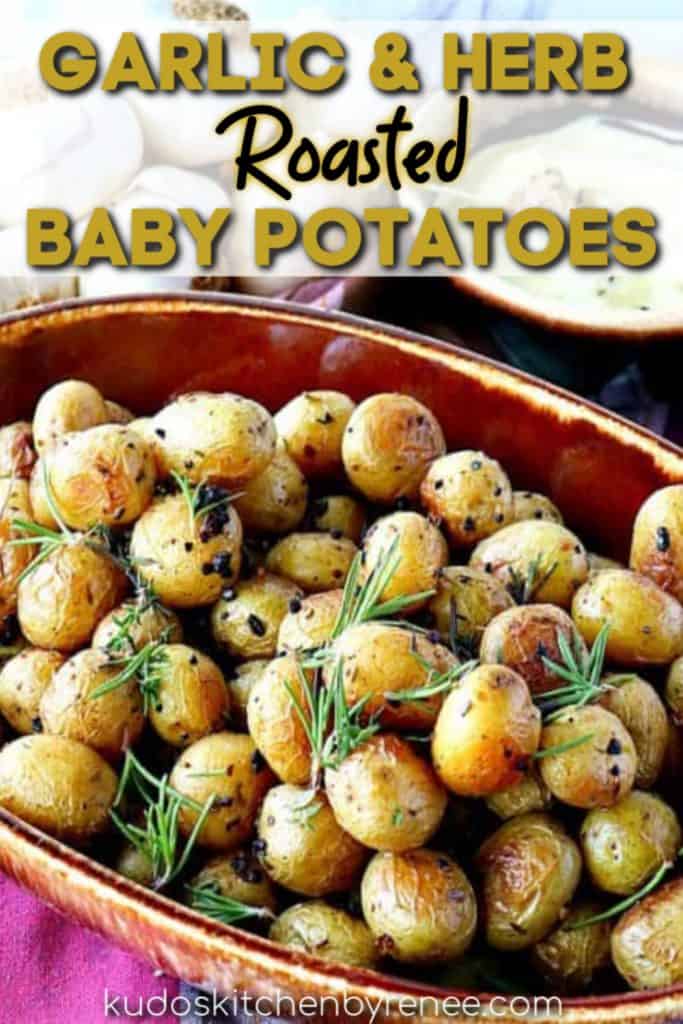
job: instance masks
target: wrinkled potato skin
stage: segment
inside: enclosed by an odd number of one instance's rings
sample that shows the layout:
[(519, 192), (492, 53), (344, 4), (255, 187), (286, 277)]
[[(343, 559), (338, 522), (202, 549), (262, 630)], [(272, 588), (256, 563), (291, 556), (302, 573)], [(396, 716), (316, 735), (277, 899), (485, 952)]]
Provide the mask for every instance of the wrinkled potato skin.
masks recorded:
[(665, 693), (666, 702), (671, 712), (675, 724), (679, 726), (683, 724), (683, 655), (672, 663), (667, 674)]
[(480, 656), (482, 663), (495, 663), (505, 665), (523, 677), (533, 694), (539, 694), (566, 685), (544, 662), (544, 657), (560, 665), (564, 664), (558, 641), (558, 633), (562, 634), (572, 649), (582, 657), (587, 657), (587, 650), (570, 617), (565, 611), (551, 604), (533, 604), (522, 606), (516, 606), (504, 612), (491, 621), (484, 632), (481, 643)]
[(282, 621), (278, 636), (277, 650), (288, 653), (312, 649), (325, 643), (330, 639), (341, 608), (343, 590), (337, 589), (308, 596), (292, 607)]
[(575, 593), (588, 577), (588, 559), (584, 546), (577, 537), (563, 526), (552, 522), (534, 520), (514, 523), (502, 529), (477, 545), (470, 559), (470, 565), (480, 570), (489, 571), (506, 585), (511, 583), (511, 568), (525, 578), (530, 565), (541, 555), (537, 586), (533, 594), (533, 602), (554, 604), (564, 608), (569, 608)]
[(435, 770), (447, 788), (461, 796), (486, 796), (509, 787), (522, 779), (531, 757), (537, 749), (541, 732), (541, 715), (533, 704), (526, 684), (520, 676), (503, 666), (482, 665), (467, 674), (449, 694), (440, 711), (432, 737), (432, 757)]
[(395, 735), (383, 733), (372, 737), (349, 755), (336, 770), (326, 769), (325, 780), (327, 794), (337, 820), (344, 829), (362, 844), (373, 849), (400, 852), (421, 847), (436, 833), (446, 810), (447, 795), (429, 763), (417, 755), (408, 742)]
[(10, 542), (25, 535), (13, 527), (13, 518), (20, 518), (30, 521), (32, 517), (28, 485), (22, 480), (15, 481), (0, 479), (0, 621), (17, 610), (19, 578), (31, 562), (36, 551), (33, 545), (11, 546)]
[(37, 457), (33, 445), (33, 437), (31, 423), (20, 421), (0, 428), (0, 478), (29, 479)]
[(226, 682), (230, 697), (230, 715), (232, 723), (242, 731), (247, 731), (247, 706), (251, 691), (263, 673), (270, 663), (270, 659), (254, 659), (236, 666), (233, 674)]
[(120, 425), (128, 425), (132, 423), (136, 417), (129, 409), (114, 401), (109, 400), (105, 400), (105, 407), (107, 412), (108, 422)]
[(432, 850), (421, 849), (402, 853), (382, 852), (375, 855), (366, 869), (361, 888), (363, 914), (382, 954), (403, 963), (432, 964), (447, 962), (464, 954), (475, 935), (477, 919), (476, 897), (469, 881), (458, 865), (446, 855)]
[(55, 385), (43, 393), (35, 409), (33, 421), (33, 436), (36, 449), (41, 456), (59, 438), (65, 434), (85, 430), (105, 424), (109, 421), (109, 415), (104, 398), (96, 388), (86, 382), (77, 380), (67, 380)]
[(29, 491), (30, 505), (32, 512), (32, 519), (39, 524), (50, 529), (58, 529), (58, 524), (48, 503), (45, 491), (44, 476), (45, 471), (46, 457), (41, 457), (36, 461), (31, 474), (29, 484)]
[(221, 728), (229, 715), (230, 705), (229, 693), (221, 670), (211, 659), (199, 651), (182, 644), (170, 644), (163, 647), (164, 659), (159, 669), (160, 679), (157, 701), (152, 702), (149, 712), (150, 723), (157, 734), (172, 746), (182, 748)]
[(246, 530), (257, 533), (284, 534), (296, 529), (304, 518), (308, 497), (308, 486), (305, 478), (294, 461), (285, 450), (279, 446), (273, 459), (263, 471), (243, 486), (240, 494), (234, 501), (235, 507)]
[(269, 938), (273, 941), (318, 957), (350, 966), (373, 968), (377, 965), (378, 956), (373, 936), (363, 921), (353, 917), (345, 911), (317, 900), (291, 906), (279, 916), (270, 929)]
[(496, 949), (513, 951), (528, 948), (542, 939), (557, 922), (565, 906), (571, 899), (577, 887), (581, 872), (581, 857), (577, 845), (567, 834), (561, 825), (546, 814), (534, 813), (513, 818), (506, 822), (483, 843), (476, 856), (476, 864), (483, 877), (483, 913), (487, 942)]
[(542, 730), (541, 750), (570, 742), (585, 735), (592, 736), (590, 740), (561, 753), (540, 758), (540, 770), (543, 781), (554, 796), (561, 801), (577, 808), (609, 807), (627, 795), (634, 784), (637, 756), (633, 740), (618, 717), (606, 709), (596, 705), (588, 705), (578, 708), (570, 708)]
[(114, 561), (105, 554), (96, 551), (81, 543), (62, 545), (21, 582), (18, 593), (18, 617), (23, 634), (32, 645), (69, 653), (87, 645), (100, 620), (121, 602), (127, 587), (126, 578)]
[[(339, 825), (324, 794), (311, 795), (310, 791), (284, 784), (270, 789), (264, 800), (258, 817), (257, 828), (259, 839), (265, 847), (258, 857), (272, 881), (291, 891), (312, 897), (318, 897), (347, 890), (358, 881), (367, 858), (367, 851)], [(314, 813), (307, 813), (313, 807)]]
[[(612, 687), (600, 698), (600, 704), (612, 712), (620, 719), (633, 740), (637, 756), (635, 788), (648, 789), (654, 786), (660, 775), (666, 754), (668, 739), (668, 723), (666, 709), (654, 686), (635, 675), (631, 680)], [(611, 678), (609, 674), (602, 679), (609, 686)]]
[(39, 707), (41, 698), (56, 671), (63, 665), (65, 659), (59, 652), (28, 648), (6, 662), (0, 670), (0, 713), (17, 733), (28, 735), (32, 733), (39, 722)]
[[(188, 747), (180, 756), (170, 775), (170, 784), (182, 794), (203, 805), (209, 796), (215, 795), (216, 801), (198, 837), (198, 846), (219, 851), (228, 852), (243, 844), (252, 834), (257, 813), (264, 796), (274, 782), (274, 777), (259, 755), (251, 738), (245, 735), (224, 731), (207, 736)], [(189, 836), (198, 818), (198, 811), (183, 806), (180, 813), (179, 822), (181, 835)], [(224, 777), (210, 774), (220, 769), (225, 771)]]
[(683, 978), (683, 880), (679, 878), (661, 886), (630, 909), (620, 918), (612, 933), (611, 943), (612, 959), (618, 971), (633, 989), (653, 989), (681, 983)]
[(357, 499), (344, 495), (331, 495), (316, 500), (313, 505), (311, 519), (313, 528), (318, 531), (329, 532), (337, 532), (351, 540), (358, 545), (361, 541), (366, 521), (366, 512), (364, 507)]
[(228, 487), (245, 484), (262, 473), (274, 457), (276, 448), (276, 433), (273, 419), (264, 407), (245, 397), (229, 393), (217, 394), (197, 392), (181, 396), (161, 410), (153, 419), (153, 428), (159, 441), (158, 448), (164, 475), (168, 475), (173, 471), (186, 476), (193, 485), (205, 482), (222, 484)]
[(530, 768), (526, 775), (518, 782), (512, 786), (493, 794), (486, 799), (487, 807), (501, 819), (506, 820), (520, 815), (537, 811), (547, 811), (552, 803), (552, 796), (535, 768)]
[(43, 694), (40, 703), (40, 716), (45, 733), (62, 736), (81, 742), (95, 750), (108, 761), (116, 761), (128, 746), (132, 746), (141, 735), (144, 725), (143, 704), (137, 680), (132, 679), (106, 694), (93, 698), (93, 693), (120, 673), (122, 667), (111, 664), (103, 651), (87, 649), (73, 656), (56, 672)]
[(571, 908), (564, 922), (533, 947), (532, 954), (532, 964), (551, 987), (551, 990), (569, 994), (579, 993), (588, 990), (595, 976), (611, 965), (611, 951), (610, 942), (611, 924), (609, 920), (595, 923), (579, 929), (570, 929), (565, 925), (572, 925), (602, 912), (605, 908), (595, 901), (583, 900)]
[(448, 566), (440, 571), (436, 585), (436, 595), (430, 599), (427, 608), (434, 618), (435, 625), (444, 640), (449, 640), (452, 611), (456, 615), (457, 637), (475, 653), (479, 650), (482, 634), (490, 622), (502, 612), (514, 606), (514, 600), (502, 584), (487, 573), (464, 566)]
[(336, 589), (342, 587), (357, 551), (356, 545), (346, 538), (334, 538), (328, 533), (300, 532), (290, 534), (278, 542), (269, 552), (266, 559), (266, 568), (271, 572), (289, 579), (307, 593)]
[(679, 602), (683, 602), (683, 484), (676, 484), (656, 491), (644, 502), (638, 513), (633, 527), (630, 568), (652, 579), (656, 584), (676, 598)]
[(229, 854), (212, 857), (188, 884), (195, 887), (210, 883), (215, 885), (222, 896), (233, 899), (251, 906), (263, 908), (275, 912), (277, 905), (277, 897), (274, 886), (249, 847), (242, 847)]
[(605, 570), (591, 577), (577, 592), (572, 603), (572, 616), (578, 629), (588, 644), (592, 644), (604, 623), (609, 623), (610, 627), (606, 651), (607, 660), (623, 665), (668, 664), (683, 652), (683, 606), (648, 578), (628, 570)]
[(382, 393), (367, 398), (357, 407), (347, 425), (342, 442), (342, 454), (345, 471), (354, 487), (372, 501), (391, 504), (401, 497), (416, 498), (423, 478), (432, 462), (445, 453), (446, 447), (442, 429), (431, 411), (411, 396), (394, 393)]
[(595, 809), (589, 812), (581, 826), (581, 843), (586, 867), (594, 884), (601, 890), (618, 895), (628, 896), (640, 889), (664, 863), (674, 861), (682, 839), (681, 827), (673, 809), (657, 796), (643, 791), (633, 791), (612, 807), (605, 809)]
[(443, 456), (432, 463), (420, 486), (420, 500), (430, 515), (443, 522), (452, 543), (458, 547), (470, 547), (487, 537), (512, 520), (512, 491), (509, 479), (499, 463), (482, 452), (465, 450)]
[[(363, 546), (364, 558), (361, 575), (366, 580), (387, 553), (392, 543), (396, 543), (396, 551), (400, 558), (396, 571), (380, 596), (382, 601), (432, 590), (436, 587), (440, 570), (448, 563), (448, 547), (442, 534), (426, 517), (414, 512), (395, 512), (376, 521), (366, 535)], [(404, 612), (410, 613), (424, 606), (429, 598), (424, 598), (405, 607)]]
[(296, 785), (304, 785), (309, 781), (311, 772), (311, 750), (309, 741), (287, 686), (296, 697), (302, 709), (308, 708), (299, 673), (300, 669), (295, 658), (288, 655), (272, 660), (251, 689), (247, 706), (248, 729), (257, 747), (276, 775), (284, 782)]
[(28, 823), (58, 838), (76, 845), (83, 845), (108, 827), (109, 812), (116, 794), (118, 780), (112, 769), (100, 755), (85, 745), (64, 737), (35, 735), (22, 737), (7, 744), (0, 751), (0, 805)]
[(290, 602), (302, 596), (301, 591), (291, 581), (269, 573), (264, 573), (237, 584), (229, 599), (224, 596), (214, 606), (211, 617), (213, 638), (218, 647), (236, 657), (245, 658), (272, 658), (276, 653), (279, 628), (289, 608)]
[[(139, 572), (153, 587), (162, 602), (173, 608), (184, 608), (213, 604), (219, 597), (223, 589), (238, 578), (241, 562), (242, 527), (238, 515), (230, 505), (230, 519), (218, 535), (202, 541), (200, 535), (201, 525), (195, 521), (191, 528), (187, 504), (181, 494), (175, 494), (155, 500), (134, 526), (131, 543), (131, 555), (139, 561)], [(224, 574), (208, 570), (216, 557), (229, 556), (229, 564)]]
[[(168, 643), (181, 643), (183, 639), (183, 627), (179, 618), (172, 610), (165, 608), (156, 601), (144, 607), (128, 630), (127, 639), (122, 646), (118, 646), (114, 653), (126, 655), (140, 650), (148, 644), (158, 642), (163, 639)], [(92, 646), (105, 649), (118, 634), (117, 620), (121, 621), (128, 611), (135, 606), (135, 599), (121, 604), (101, 620), (92, 638)]]
[(512, 511), (510, 522), (514, 523), (531, 520), (540, 520), (564, 524), (563, 516), (555, 504), (546, 496), (542, 494), (528, 491), (514, 491), (512, 495)]
[(289, 454), (306, 477), (314, 477), (338, 475), (342, 467), (341, 449), (344, 431), (355, 408), (355, 403), (346, 395), (340, 392), (319, 390), (304, 392), (285, 405), (275, 416), (275, 424)]

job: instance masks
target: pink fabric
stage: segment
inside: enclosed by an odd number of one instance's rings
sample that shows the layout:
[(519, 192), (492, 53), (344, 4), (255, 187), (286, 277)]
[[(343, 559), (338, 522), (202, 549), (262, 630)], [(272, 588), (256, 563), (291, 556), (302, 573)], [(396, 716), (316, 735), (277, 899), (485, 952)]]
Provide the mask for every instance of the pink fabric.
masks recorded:
[[(31, 1021), (39, 1024), (110, 1024), (117, 1018), (104, 1015), (104, 991), (129, 997), (137, 1007), (137, 999), (167, 994), (169, 1004), (178, 991), (178, 983), (173, 979), (155, 976), (151, 967), (116, 948), (100, 937), (69, 922), (0, 874), (0, 912), (2, 916), (2, 935), (0, 939), (0, 1022)], [(161, 1017), (147, 1015), (133, 1018), (138, 1021), (154, 1021), (158, 1024), (176, 1024), (176, 1017), (169, 1014)]]

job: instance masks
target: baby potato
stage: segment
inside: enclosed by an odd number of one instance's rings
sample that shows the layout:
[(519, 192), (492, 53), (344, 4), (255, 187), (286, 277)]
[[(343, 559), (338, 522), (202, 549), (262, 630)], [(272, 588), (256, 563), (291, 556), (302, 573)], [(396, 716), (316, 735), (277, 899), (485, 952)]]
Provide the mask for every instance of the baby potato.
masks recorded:
[(665, 693), (666, 702), (670, 710), (674, 721), (678, 726), (683, 725), (683, 655), (672, 662), (667, 674)]
[(217, 646), (233, 656), (243, 658), (271, 658), (276, 654), (278, 633), (282, 621), (287, 613), (291, 602), (302, 597), (301, 591), (290, 580), (268, 573), (259, 573), (254, 577), (237, 584), (235, 588), (225, 592), (213, 608), (211, 618), (213, 638)]
[(31, 473), (29, 484), (29, 495), (32, 518), (36, 523), (49, 529), (57, 530), (59, 526), (48, 501), (45, 485), (45, 478), (46, 472), (45, 467), (47, 459), (38, 458)]
[(130, 843), (125, 841), (113, 864), (114, 870), (125, 877), (145, 887), (152, 887), (155, 880), (154, 867), (151, 860), (144, 851)]
[(297, 465), (284, 448), (280, 446), (271, 461), (264, 470), (243, 486), (241, 494), (234, 501), (235, 507), (246, 530), (257, 533), (284, 534), (296, 529), (304, 518), (308, 496), (308, 485)]
[(400, 962), (415, 964), (436, 964), (450, 961), (462, 955), (470, 945), (475, 934), (477, 919), (477, 905), (474, 892), (465, 874), (449, 856), (433, 850), (421, 849), (402, 853), (378, 852), (369, 863), (362, 880), (361, 897), (364, 917), (377, 942), (380, 953)]
[(447, 795), (429, 763), (418, 756), (408, 742), (389, 732), (373, 736), (344, 759), (338, 768), (325, 770), (326, 791), (335, 816), (342, 828), (362, 844), (373, 849), (400, 852), (422, 846), (436, 833), (446, 810)]
[(431, 730), (444, 698), (442, 693), (423, 699), (401, 700), (400, 692), (427, 686), (444, 673), (457, 667), (459, 661), (446, 647), (413, 630), (396, 625), (378, 622), (367, 622), (346, 628), (333, 645), (334, 656), (323, 669), (325, 684), (333, 686), (337, 672), (341, 671), (346, 704), (350, 707), (363, 700), (363, 718), (377, 720), (383, 728), (401, 730)]
[(113, 664), (105, 653), (94, 649), (87, 649), (75, 655), (56, 671), (43, 694), (39, 706), (40, 717), (45, 733), (64, 737), (81, 742), (95, 750), (108, 761), (116, 761), (127, 747), (134, 745), (141, 734), (144, 726), (143, 704), (138, 681), (133, 678), (100, 696), (95, 696), (96, 691), (116, 678), (122, 667)]
[(33, 434), (35, 447), (41, 455), (65, 434), (82, 431), (105, 424), (110, 421), (104, 398), (96, 388), (86, 382), (78, 380), (66, 380), (55, 385), (43, 393), (35, 409), (33, 421)]
[(183, 642), (183, 627), (176, 613), (166, 608), (142, 590), (139, 596), (124, 602), (104, 617), (98, 625), (92, 638), (92, 647), (107, 649), (119, 638), (121, 639), (112, 650), (113, 654), (125, 656), (140, 651), (148, 644), (162, 641), (170, 644)]
[(27, 576), (23, 579), (18, 590), (18, 617), (22, 632), (31, 645), (68, 653), (74, 651), (88, 644), (99, 621), (121, 602), (127, 587), (125, 575), (108, 554), (95, 549), (81, 540), (61, 545)]
[(0, 477), (19, 479), (29, 479), (37, 457), (33, 445), (33, 437), (31, 423), (20, 421), (0, 428)]
[(563, 922), (532, 948), (531, 955), (532, 964), (553, 990), (568, 994), (575, 994), (589, 989), (594, 977), (609, 967), (611, 963), (611, 951), (610, 942), (611, 924), (609, 920), (592, 923), (580, 928), (571, 927), (601, 913), (604, 908), (594, 900), (582, 900), (570, 908)]
[(271, 927), (269, 934), (270, 939), (283, 945), (323, 959), (353, 967), (372, 968), (377, 965), (378, 955), (372, 934), (365, 923), (343, 910), (332, 906), (319, 899), (292, 905), (278, 917)]
[(348, 395), (335, 391), (318, 390), (301, 393), (284, 406), (275, 416), (275, 426), (290, 456), (307, 477), (339, 475), (342, 467), (341, 447), (344, 431), (356, 405)]
[[(624, 681), (608, 674), (601, 681), (609, 687), (601, 698), (599, 703), (617, 716), (621, 721), (633, 740), (637, 756), (637, 765), (634, 785), (642, 790), (653, 787), (660, 775), (666, 754), (668, 739), (668, 721), (665, 707), (655, 688), (649, 683), (637, 676), (633, 676)], [(614, 678), (616, 685), (611, 685)]]
[(255, 907), (266, 909), (272, 913), (277, 909), (277, 897), (274, 886), (249, 847), (245, 846), (226, 854), (222, 854), (211, 858), (198, 873), (188, 883), (191, 887), (214, 886), (221, 896)]
[(223, 589), (238, 579), (241, 563), (242, 528), (238, 515), (230, 505), (225, 506), (225, 520), (217, 530), (209, 529), (208, 516), (191, 518), (186, 500), (181, 493), (156, 499), (134, 525), (131, 541), (131, 555), (137, 562), (140, 575), (149, 582), (161, 601), (173, 608), (189, 608), (208, 605), (217, 601)]
[(546, 658), (560, 665), (565, 665), (557, 637), (564, 636), (580, 665), (584, 662), (588, 654), (585, 644), (570, 617), (565, 611), (552, 604), (534, 604), (514, 607), (502, 613), (490, 622), (483, 634), (480, 650), (480, 658), (483, 663), (503, 664), (517, 672), (526, 682), (533, 694), (540, 694), (566, 685), (545, 663)]
[(343, 593), (341, 588), (310, 595), (301, 600), (296, 599), (290, 603), (288, 614), (282, 620), (278, 636), (278, 650), (287, 653), (309, 650), (319, 647), (330, 639), (340, 612)]
[(108, 419), (107, 422), (122, 425), (129, 425), (136, 419), (135, 415), (128, 409), (122, 405), (114, 401), (109, 400), (105, 400), (105, 405)]
[(674, 861), (682, 839), (681, 827), (673, 809), (657, 796), (643, 791), (633, 791), (610, 808), (595, 808), (586, 815), (581, 828), (581, 843), (584, 860), (592, 881), (598, 888), (607, 892), (625, 896), (635, 893), (648, 881), (663, 864)]
[(523, 778), (531, 757), (537, 750), (541, 733), (541, 716), (531, 699), (527, 685), (519, 675), (506, 667), (497, 665), (481, 665), (462, 678), (446, 699), (438, 716), (432, 739), (432, 756), (435, 770), (447, 788), (459, 795), (474, 797), (485, 796), (506, 789)]
[(615, 560), (592, 552), (588, 552), (589, 572), (590, 574), (610, 569), (621, 569), (625, 568), (623, 564)]
[(80, 742), (61, 736), (34, 735), (21, 737), (5, 745), (0, 751), (0, 805), (23, 820), (57, 838), (78, 845), (83, 845), (108, 827), (109, 813), (117, 791), (118, 781), (112, 769), (100, 755)]
[(231, 487), (247, 483), (264, 471), (275, 455), (276, 433), (274, 421), (265, 408), (253, 400), (231, 393), (216, 394), (198, 392), (182, 395), (154, 416), (153, 428), (159, 442), (159, 452), (164, 474), (168, 475), (173, 471), (185, 476), (193, 484), (212, 482)]
[(257, 747), (271, 768), (282, 781), (296, 785), (304, 785), (311, 779), (311, 749), (307, 734), (296, 707), (293, 695), (302, 710), (308, 709), (308, 705), (301, 676), (302, 669), (294, 656), (288, 655), (271, 661), (251, 689), (247, 706), (248, 729)]
[(151, 502), (156, 479), (156, 470), (152, 453), (146, 441), (127, 427), (109, 424), (61, 436), (46, 456), (49, 482), (58, 511), (68, 527), (84, 531), (96, 524), (112, 527), (129, 525), (140, 516)]
[(0, 713), (17, 733), (26, 734), (41, 730), (39, 707), (41, 698), (56, 672), (64, 663), (64, 657), (58, 651), (47, 651), (34, 648), (27, 648), (5, 663), (0, 670)]
[[(205, 736), (183, 751), (171, 772), (170, 785), (184, 796), (203, 806), (209, 797), (214, 796), (215, 802), (196, 840), (199, 846), (218, 851), (230, 851), (240, 846), (251, 836), (259, 806), (275, 779), (249, 736), (225, 731)], [(179, 825), (182, 836), (188, 837), (197, 821), (200, 812), (183, 804), (179, 816)]]
[(509, 525), (478, 544), (471, 555), (470, 566), (491, 573), (505, 584), (520, 603), (536, 602), (553, 604), (569, 609), (575, 592), (588, 577), (588, 562), (585, 548), (576, 536), (560, 524), (544, 521), (524, 521)]
[(560, 824), (547, 814), (531, 813), (510, 819), (484, 841), (476, 856), (476, 864), (482, 876), (483, 915), (487, 942), (496, 949), (510, 951), (528, 948), (543, 939), (559, 919), (567, 903), (572, 899), (580, 878), (581, 860), (579, 849)]
[(236, 666), (231, 677), (225, 680), (230, 698), (230, 719), (242, 731), (247, 731), (247, 707), (250, 694), (254, 686), (270, 663), (270, 659), (254, 659)]
[(577, 627), (587, 643), (592, 644), (605, 622), (609, 625), (606, 650), (606, 659), (623, 665), (668, 664), (683, 652), (683, 605), (645, 576), (626, 570), (605, 570), (591, 577), (577, 592), (572, 603), (572, 616)]
[(183, 644), (167, 644), (161, 649), (158, 665), (158, 688), (149, 710), (150, 723), (157, 734), (167, 743), (175, 747), (184, 747), (223, 727), (230, 711), (230, 697), (222, 672), (212, 660), (201, 652)]
[(29, 489), (25, 480), (0, 479), (0, 621), (17, 610), (19, 579), (30, 564), (35, 554), (34, 545), (13, 545), (13, 541), (23, 539), (26, 535), (12, 524), (15, 518), (31, 521), (32, 517), (29, 499)]
[[(610, 807), (629, 793), (634, 783), (637, 761), (636, 751), (632, 738), (618, 717), (598, 704), (586, 706), (569, 708), (543, 729), (539, 754), (541, 776), (547, 787), (558, 800), (578, 808)], [(543, 752), (572, 743), (578, 744), (557, 753)]]
[[(394, 550), (397, 563), (396, 570), (379, 597), (382, 602), (435, 589), (440, 570), (448, 563), (448, 547), (442, 534), (427, 518), (414, 512), (395, 512), (376, 521), (366, 535), (363, 545), (364, 559), (362, 569), (363, 578), (367, 579), (385, 562), (390, 550)], [(428, 595), (404, 607), (403, 611), (407, 613), (415, 611), (424, 606), (428, 599)]]
[(154, 426), (154, 421), (152, 417), (140, 417), (132, 420), (129, 425), (130, 429), (135, 432), (146, 441), (149, 448), (152, 452), (157, 478), (161, 478), (164, 474), (163, 461), (159, 436), (155, 433)]
[(612, 959), (618, 971), (633, 989), (650, 989), (679, 984), (683, 981), (683, 879), (679, 878), (659, 887), (627, 911), (619, 920), (612, 933), (611, 940)]
[(440, 457), (430, 465), (420, 487), (420, 500), (432, 517), (442, 521), (453, 544), (458, 547), (470, 547), (498, 530), (512, 519), (512, 490), (508, 476), (498, 462), (480, 451), (464, 450)]
[(533, 520), (542, 520), (556, 523), (563, 525), (564, 521), (561, 512), (553, 502), (545, 495), (528, 491), (512, 491), (512, 511), (510, 519), (511, 523)]
[(683, 484), (676, 484), (656, 490), (641, 506), (634, 523), (629, 568), (648, 577), (664, 590), (676, 598), (679, 602), (683, 602)]
[(314, 793), (291, 785), (283, 784), (270, 789), (263, 802), (257, 822), (258, 840), (256, 846), (261, 863), (272, 880), (290, 891), (313, 897), (317, 897), (347, 890), (358, 881), (367, 858), (366, 850), (339, 825), (324, 793)]
[(266, 558), (266, 568), (271, 572), (289, 579), (306, 592), (333, 590), (342, 587), (357, 551), (356, 545), (346, 538), (336, 538), (327, 533), (305, 532), (294, 532), (283, 538), (271, 548)]
[(426, 606), (433, 617), (435, 625), (444, 640), (450, 640), (452, 636), (468, 652), (476, 653), (479, 649), (482, 635), (489, 622), (502, 612), (514, 606), (513, 599), (502, 583), (487, 573), (464, 566), (447, 566), (440, 571), (436, 585), (436, 593)]
[(346, 537), (356, 544), (360, 544), (366, 521), (366, 511), (363, 505), (355, 498), (345, 495), (330, 495), (318, 499), (314, 502), (311, 511), (311, 520), (314, 529)]
[(443, 432), (432, 412), (417, 400), (407, 395), (395, 393), (380, 393), (365, 399), (355, 410), (346, 427), (342, 443), (342, 457), (346, 473), (355, 488), (372, 501), (391, 504), (400, 498), (416, 498), (423, 478), (432, 462), (445, 453), (446, 447)]
[(490, 795), (486, 800), (487, 807), (501, 819), (507, 820), (516, 816), (530, 812), (547, 810), (552, 805), (552, 796), (542, 780), (535, 767), (531, 767), (527, 773), (520, 781), (505, 789)]

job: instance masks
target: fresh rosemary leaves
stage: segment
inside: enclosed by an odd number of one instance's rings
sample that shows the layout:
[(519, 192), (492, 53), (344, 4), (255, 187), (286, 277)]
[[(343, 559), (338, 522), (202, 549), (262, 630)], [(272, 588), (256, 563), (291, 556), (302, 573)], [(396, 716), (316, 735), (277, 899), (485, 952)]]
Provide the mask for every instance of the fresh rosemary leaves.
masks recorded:
[(213, 919), (227, 925), (232, 925), (246, 919), (255, 917), (272, 920), (275, 916), (269, 908), (252, 906), (221, 894), (216, 883), (208, 881), (196, 886), (187, 886), (186, 890), (190, 896), (190, 904), (192, 908)]

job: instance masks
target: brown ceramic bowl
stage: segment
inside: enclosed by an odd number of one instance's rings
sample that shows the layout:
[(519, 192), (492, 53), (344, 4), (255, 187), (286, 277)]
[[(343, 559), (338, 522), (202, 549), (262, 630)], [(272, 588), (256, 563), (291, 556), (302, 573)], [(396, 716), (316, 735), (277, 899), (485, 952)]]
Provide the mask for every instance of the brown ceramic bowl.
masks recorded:
[[(61, 379), (73, 376), (89, 379), (107, 395), (143, 413), (161, 405), (172, 393), (195, 389), (237, 389), (275, 409), (303, 388), (342, 388), (358, 399), (379, 390), (403, 390), (423, 399), (439, 417), (451, 446), (480, 446), (504, 462), (517, 485), (544, 490), (562, 507), (568, 520), (591, 544), (608, 554), (625, 557), (633, 517), (641, 501), (656, 487), (683, 479), (683, 451), (569, 394), (466, 352), (348, 316), (308, 312), (300, 307), (214, 295), (175, 295), (96, 302), (73, 301), (10, 315), (0, 322), (0, 408), (4, 422), (29, 415), (40, 391)], [(263, 939), (205, 919), (194, 912), (142, 888), (0, 811), (0, 868), (55, 907), (175, 976), (231, 994), (233, 988), (267, 996), (277, 990), (292, 997), (349, 994), (390, 1003), (387, 1019), (404, 1021), (397, 1002), (402, 997), (425, 997), (422, 1021), (442, 1022), (454, 1018), (433, 1008), (435, 998), (464, 995), (380, 974), (338, 966), (281, 948)], [(683, 985), (674, 989), (566, 1001), (564, 1022), (672, 1022), (683, 1017)], [(316, 1020), (336, 1019), (329, 1010)]]

